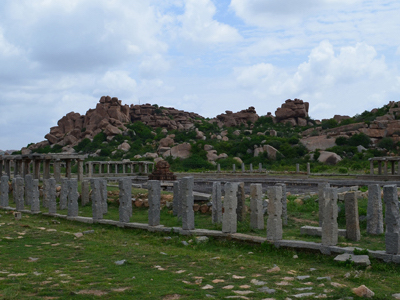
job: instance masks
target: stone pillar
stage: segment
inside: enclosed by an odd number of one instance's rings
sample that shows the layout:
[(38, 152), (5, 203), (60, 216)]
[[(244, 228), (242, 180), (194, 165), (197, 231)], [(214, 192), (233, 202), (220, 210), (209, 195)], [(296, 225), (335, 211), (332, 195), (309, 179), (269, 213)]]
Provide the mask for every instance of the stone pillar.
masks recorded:
[(368, 195), (367, 218), (367, 228), (366, 230), (368, 234), (378, 235), (384, 233), (383, 220), (383, 214), (381, 196), (381, 190), (379, 184), (373, 184), (368, 186)]
[(220, 164), (217, 164), (217, 173), (220, 173), (221, 171), (221, 169)]
[(281, 200), (282, 206), (282, 217), (281, 215), (283, 225), (287, 225), (288, 223), (287, 206), (287, 191), (286, 184), (282, 183), (279, 183), (275, 185), (277, 186), (281, 186), (282, 188), (282, 196)]
[(84, 174), (83, 169), (83, 161), (82, 159), (78, 159), (77, 161), (78, 169), (78, 181), (81, 182), (83, 181)]
[(88, 164), (88, 176), (90, 179), (93, 175), (93, 163), (91, 162), (86, 163)]
[(181, 189), (182, 205), (181, 209), (182, 213), (182, 229), (185, 230), (192, 230), (195, 228), (194, 219), (194, 213), (193, 209), (194, 201), (193, 193), (194, 179), (193, 177), (183, 177), (181, 180), (181, 186), (180, 184)]
[(148, 166), (148, 164), (145, 164), (144, 167), (144, 173), (147, 174), (149, 173)]
[(5, 162), (5, 171), (6, 175), (10, 178), (11, 174), (11, 167), (10, 160), (7, 159)]
[(384, 175), (388, 175), (388, 162), (386, 159), (384, 162)]
[(267, 239), (272, 241), (281, 240), (283, 234), (281, 214), (282, 214), (282, 186), (272, 186), (267, 189), (268, 199), (269, 199), (267, 213), (268, 211), (267, 228)]
[(310, 164), (311, 163), (307, 163), (307, 175), (311, 175)]
[(91, 182), (91, 186), (92, 192), (91, 196), (92, 204), (92, 213), (93, 221), (96, 222), (101, 219), (103, 218), (102, 200), (100, 184), (100, 179), (92, 179)]
[(300, 171), (300, 167), (298, 163), (296, 163), (296, 173), (298, 174)]
[(318, 192), (319, 210), (319, 226), (322, 227), (322, 225), (324, 217), (324, 206), (325, 202), (324, 195), (324, 191), (325, 189), (330, 187), (330, 184), (326, 182), (322, 182), (324, 183), (318, 183)]
[(180, 192), (180, 182), (178, 181), (174, 181), (173, 184), (173, 215), (176, 216), (180, 217), (182, 216), (181, 207), (182, 204)]
[(223, 206), (224, 206), (224, 212), (222, 216), (222, 232), (227, 233), (237, 233), (237, 218), (236, 214), (237, 204), (237, 197), (238, 183), (226, 182), (225, 185), (225, 194)]
[(34, 179), (36, 179), (40, 180), (40, 169), (41, 161), (37, 159), (35, 159), (33, 165), (34, 163), (33, 169), (34, 167)]
[(357, 194), (354, 192), (347, 192), (349, 193), (345, 193), (344, 197), (345, 205), (346, 227), (346, 235), (347, 239), (354, 241), (359, 241), (361, 237), (360, 232), (358, 206)]
[(61, 186), (60, 197), (59, 208), (60, 210), (64, 210), (68, 208), (68, 203), (69, 185), (69, 180), (64, 178), (64, 179), (61, 180)]
[(237, 186), (237, 207), (236, 211), (237, 217), (237, 221), (240, 222), (244, 221), (246, 216), (245, 198), (244, 183), (245, 182), (239, 182)]
[(57, 212), (56, 192), (56, 181), (54, 178), (50, 178), (49, 180), (48, 178), (49, 189), (49, 193), (48, 204), (49, 214), (56, 214)]
[(99, 174), (102, 174), (103, 173), (103, 169), (104, 165), (101, 161), (99, 164)]
[(66, 178), (71, 179), (71, 159), (66, 159)]
[(69, 181), (69, 185), (68, 202), (68, 216), (70, 217), (74, 217), (78, 216), (78, 200), (79, 196), (78, 189), (78, 183), (76, 179), (72, 179)]
[(232, 166), (233, 172), (236, 172), (236, 165), (234, 163)]
[(143, 164), (141, 163), (139, 163), (138, 168), (138, 172), (141, 174), (143, 171)]
[(25, 176), (25, 205), (31, 205), (32, 200), (33, 196), (33, 179), (32, 175), (28, 174), (26, 175)]
[(338, 214), (337, 197), (337, 189), (333, 188), (324, 188), (324, 217), (322, 227), (322, 245), (327, 246), (335, 246), (338, 241), (338, 227), (337, 218)]
[(383, 195), (386, 208), (385, 211), (385, 215), (386, 231), (385, 235), (386, 253), (391, 254), (398, 255), (400, 252), (400, 218), (398, 202), (397, 189), (397, 185), (387, 185), (383, 187)]
[(103, 215), (108, 213), (108, 205), (107, 200), (108, 196), (107, 191), (107, 180), (105, 179), (101, 179), (100, 182), (100, 189), (102, 200), (102, 207)]
[(385, 185), (383, 188), (383, 198), (386, 206), (385, 215), (386, 231), (385, 235), (386, 253), (396, 255), (400, 253), (400, 224), (399, 203), (397, 195), (397, 185)]
[(83, 180), (81, 184), (81, 205), (82, 207), (89, 203), (89, 193), (90, 195), (89, 186), (89, 181), (87, 180)]
[(251, 162), (249, 167), (250, 169), (251, 174), (253, 171), (253, 166)]
[(53, 165), (54, 171), (54, 178), (55, 178), (57, 182), (61, 182), (61, 162), (58, 158), (54, 163)]
[(132, 182), (129, 178), (125, 178), (120, 180), (119, 181), (119, 191), (120, 189), (119, 198), (119, 221), (121, 222), (128, 223), (130, 220), (131, 215), (132, 217)]
[(49, 204), (49, 192), (50, 194), (49, 185), (49, 179), (43, 179), (43, 201), (42, 205), (44, 208), (48, 208)]
[(245, 166), (243, 162), (241, 165), (241, 170), (243, 174), (245, 171)]
[(44, 162), (44, 170), (43, 179), (49, 179), (50, 177), (50, 159), (45, 159)]
[(25, 175), (30, 174), (30, 164), (31, 160), (29, 159), (24, 159), (23, 162), (23, 177), (24, 179)]
[(15, 179), (18, 174), (18, 169), (19, 169), (18, 165), (19, 161), (16, 159), (14, 159), (14, 177)]
[(222, 221), (222, 202), (221, 187), (221, 183), (219, 182), (213, 182), (212, 195), (212, 223), (215, 224), (220, 224)]
[(39, 213), (40, 211), (39, 191), (39, 179), (35, 179), (33, 180), (32, 189), (32, 195), (31, 208), (31, 212), (35, 213)]
[(110, 172), (110, 164), (108, 161), (107, 166), (107, 174), (111, 173)]
[(23, 178), (18, 176), (18, 177), (15, 178), (15, 190), (13, 191), (15, 206), (16, 204), (16, 209), (17, 211), (21, 211), (24, 210), (24, 180)]
[(0, 207), (8, 207), (9, 205), (9, 186), (8, 182), (9, 178), (7, 175), (3, 175), (2, 177), (1, 175), (0, 188)]
[(148, 188), (148, 201), (149, 205), (148, 216), (148, 224), (151, 226), (156, 226), (160, 225), (160, 206), (161, 190), (160, 181), (156, 180), (150, 180), (147, 182)]
[(381, 175), (382, 173), (382, 161), (379, 160), (378, 163), (378, 175)]
[(116, 162), (115, 167), (115, 174), (118, 174), (118, 165)]
[(251, 209), (250, 218), (250, 227), (253, 229), (264, 229), (264, 219), (263, 210), (262, 189), (262, 184), (251, 184), (250, 187), (250, 211)]
[(261, 174), (262, 170), (262, 163), (259, 163), (259, 171)]
[[(370, 160), (370, 175), (373, 175), (374, 173), (374, 161), (372, 160)], [(400, 167), (400, 164), (399, 165)]]

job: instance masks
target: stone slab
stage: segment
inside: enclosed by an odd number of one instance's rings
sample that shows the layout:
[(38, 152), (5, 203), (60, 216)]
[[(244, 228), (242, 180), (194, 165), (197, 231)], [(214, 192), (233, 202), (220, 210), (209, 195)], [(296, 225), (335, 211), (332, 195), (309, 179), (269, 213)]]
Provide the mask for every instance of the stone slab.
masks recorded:
[(366, 266), (370, 265), (371, 263), (369, 259), (368, 255), (357, 255), (346, 253), (338, 255), (334, 259), (334, 261), (343, 262), (349, 260), (353, 262), (357, 265)]
[[(300, 233), (303, 234), (314, 236), (322, 236), (322, 227), (306, 226), (302, 226), (300, 229)], [(338, 229), (338, 236), (345, 237), (346, 237), (347, 232), (346, 229)]]

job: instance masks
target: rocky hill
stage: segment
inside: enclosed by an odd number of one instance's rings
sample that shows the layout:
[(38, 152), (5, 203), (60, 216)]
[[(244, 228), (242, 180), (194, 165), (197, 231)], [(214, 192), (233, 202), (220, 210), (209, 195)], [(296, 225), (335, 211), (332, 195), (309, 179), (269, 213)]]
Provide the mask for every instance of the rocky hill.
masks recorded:
[(172, 169), (212, 168), (217, 162), (229, 168), (242, 162), (255, 164), (280, 162), (277, 166), (284, 161), (289, 164), (313, 161), (322, 163), (345, 164), (349, 160), (353, 162), (356, 158), (362, 163), (367, 162), (367, 158), (379, 155), (394, 155), (399, 153), (400, 137), (400, 102), (391, 102), (383, 107), (351, 117), (337, 115), (330, 119), (320, 121), (309, 119), (309, 103), (299, 99), (287, 100), (272, 114), (259, 116), (253, 106), (238, 112), (227, 111), (209, 120), (195, 113), (178, 110), (174, 108), (147, 104), (141, 105), (125, 105), (116, 97), (102, 96), (95, 109), (89, 109), (84, 116), (74, 112), (70, 112), (58, 121), (57, 126), (51, 128), (49, 133), (45, 136), (46, 140), (22, 149), (23, 154), (34, 152), (79, 152), (88, 153), (91, 158), (99, 156), (110, 160), (130, 159), (169, 160)]

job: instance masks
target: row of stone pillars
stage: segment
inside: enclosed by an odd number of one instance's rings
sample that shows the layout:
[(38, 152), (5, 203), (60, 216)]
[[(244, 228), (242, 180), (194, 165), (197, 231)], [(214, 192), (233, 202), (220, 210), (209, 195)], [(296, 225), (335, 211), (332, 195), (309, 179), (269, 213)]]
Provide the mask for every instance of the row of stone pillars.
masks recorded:
[[(374, 175), (374, 162), (377, 161), (378, 165), (378, 175), (389, 175), (389, 170), (388, 166), (390, 162), (390, 173), (391, 175), (400, 174), (400, 158), (398, 157), (375, 157), (369, 159), (370, 163), (370, 175)], [(397, 173), (396, 170), (396, 163), (397, 165)], [(383, 166), (383, 171), (382, 169)]]
[(90, 161), (85, 163), (86, 168), (86, 172), (89, 177), (107, 175), (111, 176), (119, 174), (121, 175), (125, 175), (139, 173), (148, 174), (152, 172), (154, 168), (154, 163), (147, 161), (124, 161), (120, 162), (116, 161)]
[[(256, 171), (260, 173), (264, 171), (264, 170), (262, 167), (262, 163), (259, 163), (258, 170), (253, 169), (253, 165), (251, 162), (249, 165), (249, 170), (247, 170), (251, 173)], [(241, 171), (242, 173), (246, 172), (246, 168), (244, 163), (242, 163), (241, 166)], [(310, 175), (311, 173), (310, 163), (307, 163), (307, 174)], [(296, 164), (296, 173), (300, 173), (300, 164)], [(222, 171), (221, 170), (220, 164), (217, 164), (217, 171), (218, 173)], [(236, 172), (236, 164), (233, 164), (232, 167), (232, 171), (235, 172)]]

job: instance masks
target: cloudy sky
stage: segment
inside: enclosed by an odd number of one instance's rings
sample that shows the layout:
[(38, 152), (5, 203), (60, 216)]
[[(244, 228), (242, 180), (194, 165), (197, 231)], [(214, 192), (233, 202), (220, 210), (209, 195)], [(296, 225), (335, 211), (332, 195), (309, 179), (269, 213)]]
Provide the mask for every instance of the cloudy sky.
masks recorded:
[(239, 111), (253, 105), (260, 116), (273, 112), (287, 99), (299, 98), (310, 103), (310, 116), (316, 119), (329, 118), (336, 114), (353, 115), (400, 99), (400, 1), (395, 0), (141, 0), (0, 0), (0, 149), (19, 149), (29, 143), (41, 141), (62, 116), (72, 111), (83, 114), (89, 109), (95, 107), (102, 94), (117, 97), (125, 104), (151, 103), (195, 112), (206, 117), (213, 117), (228, 110)]

